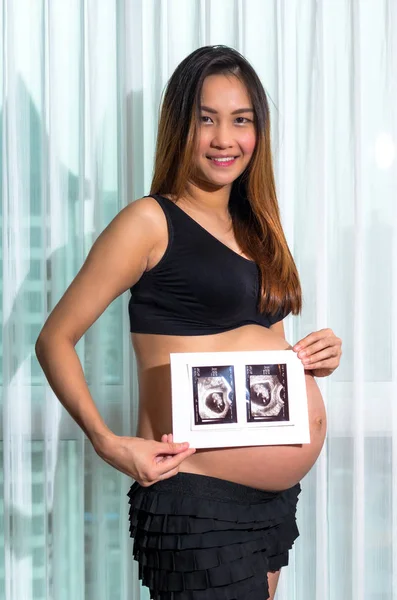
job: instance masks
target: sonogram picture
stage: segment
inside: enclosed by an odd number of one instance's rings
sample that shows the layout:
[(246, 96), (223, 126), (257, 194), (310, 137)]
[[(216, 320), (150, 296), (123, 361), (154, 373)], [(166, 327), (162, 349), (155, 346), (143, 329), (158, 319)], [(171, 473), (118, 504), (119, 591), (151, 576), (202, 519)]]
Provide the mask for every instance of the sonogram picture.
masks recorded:
[(194, 367), (192, 372), (194, 411), (194, 421), (196, 425), (214, 424), (217, 423), (234, 423), (237, 421), (235, 391), (233, 366), (216, 366), (214, 367)]
[(281, 351), (200, 353), (171, 353), (172, 405), (173, 433), (175, 442), (186, 440), (194, 447), (200, 448), (254, 445), (309, 443), (310, 439), (309, 433), (306, 388), (303, 366), (291, 350)]
[(247, 422), (254, 422), (289, 421), (288, 385), (287, 384), (287, 364), (246, 365), (246, 392)]

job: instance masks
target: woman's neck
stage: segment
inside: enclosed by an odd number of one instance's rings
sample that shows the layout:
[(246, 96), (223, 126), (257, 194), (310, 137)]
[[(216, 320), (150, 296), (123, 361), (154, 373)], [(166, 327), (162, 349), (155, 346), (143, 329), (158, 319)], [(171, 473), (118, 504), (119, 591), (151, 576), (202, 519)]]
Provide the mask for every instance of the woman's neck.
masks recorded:
[(232, 186), (224, 186), (212, 191), (206, 190), (190, 183), (189, 183), (181, 202), (185, 206), (202, 213), (211, 213), (220, 217), (224, 217), (229, 215), (228, 209), (231, 187)]

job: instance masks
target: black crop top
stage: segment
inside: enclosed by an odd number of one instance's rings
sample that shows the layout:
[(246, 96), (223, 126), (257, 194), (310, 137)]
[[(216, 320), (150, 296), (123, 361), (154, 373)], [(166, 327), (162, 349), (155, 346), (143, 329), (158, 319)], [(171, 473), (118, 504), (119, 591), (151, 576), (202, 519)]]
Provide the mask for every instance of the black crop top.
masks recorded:
[(217, 239), (172, 201), (160, 195), (152, 195), (163, 209), (167, 221), (169, 238), (167, 249), (157, 265), (144, 273), (134, 286), (130, 287), (131, 295), (129, 302), (130, 332), (190, 336), (221, 333), (248, 324), (256, 324), (269, 327), (286, 316), (281, 310), (275, 316), (259, 313), (257, 307), (259, 296), (259, 270), (256, 263), (241, 256)]

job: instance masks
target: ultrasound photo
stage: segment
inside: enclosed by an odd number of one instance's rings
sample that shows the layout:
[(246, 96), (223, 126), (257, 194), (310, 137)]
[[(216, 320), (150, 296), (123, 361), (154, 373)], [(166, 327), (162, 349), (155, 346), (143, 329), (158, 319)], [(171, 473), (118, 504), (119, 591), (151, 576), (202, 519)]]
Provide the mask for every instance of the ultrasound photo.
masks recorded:
[(288, 389), (287, 380), (287, 364), (270, 364), (268, 365), (246, 365), (246, 384), (247, 422), (278, 422), (289, 421)]
[(219, 367), (192, 367), (192, 374), (193, 393), (194, 411), (194, 425), (223, 424), (237, 423), (237, 418), (234, 374), (234, 366), (221, 366)]

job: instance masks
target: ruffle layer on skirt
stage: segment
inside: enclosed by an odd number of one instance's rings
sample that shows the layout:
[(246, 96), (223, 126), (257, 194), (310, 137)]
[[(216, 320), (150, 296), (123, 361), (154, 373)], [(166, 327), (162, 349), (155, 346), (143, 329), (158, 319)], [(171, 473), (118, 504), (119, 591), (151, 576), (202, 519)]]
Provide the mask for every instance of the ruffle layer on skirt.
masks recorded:
[[(278, 493), (264, 492), (215, 478), (185, 473), (180, 473), (173, 478), (146, 488), (134, 483), (128, 492), (130, 507), (130, 536), (134, 538), (133, 555), (139, 563), (139, 577), (150, 590), (152, 600), (265, 600), (268, 596), (267, 572), (277, 570), (288, 564), (288, 553), (299, 534), (295, 519), (297, 500), (300, 490), (300, 485)], [(236, 500), (231, 501), (235, 489)], [(172, 492), (172, 479), (176, 488)], [(210, 495), (208, 491), (212, 487), (214, 493)]]

